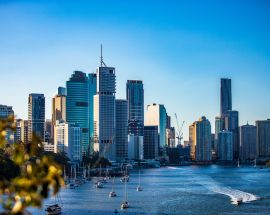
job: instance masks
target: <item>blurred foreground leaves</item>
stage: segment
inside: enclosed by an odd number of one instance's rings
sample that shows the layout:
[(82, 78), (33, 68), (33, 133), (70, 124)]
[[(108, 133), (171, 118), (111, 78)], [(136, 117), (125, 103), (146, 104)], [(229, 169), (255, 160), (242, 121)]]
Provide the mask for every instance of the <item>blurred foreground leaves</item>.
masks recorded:
[(3, 205), (0, 214), (26, 214), (26, 208), (30, 206), (35, 207), (40, 207), (44, 199), (47, 198), (51, 191), (55, 195), (64, 183), (62, 176), (62, 169), (52, 158), (52, 157), (42, 153), (42, 141), (34, 135), (31, 142), (27, 143), (19, 142), (21, 143), (8, 144), (5, 139), (6, 133), (15, 130), (15, 126), (13, 117), (9, 117), (8, 119), (0, 120), (0, 203)]

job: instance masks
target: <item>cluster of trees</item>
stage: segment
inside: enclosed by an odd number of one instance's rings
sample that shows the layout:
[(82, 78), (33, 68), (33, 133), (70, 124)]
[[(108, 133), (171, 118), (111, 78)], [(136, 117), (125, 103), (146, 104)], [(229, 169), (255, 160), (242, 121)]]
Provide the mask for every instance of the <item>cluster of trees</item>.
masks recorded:
[(32, 141), (26, 144), (22, 142), (9, 145), (6, 141), (6, 137), (7, 131), (14, 131), (16, 127), (13, 116), (6, 119), (1, 119), (0, 122), (0, 195), (0, 203), (3, 205), (0, 214), (24, 214), (28, 206), (36, 207), (40, 207), (44, 199), (48, 197), (51, 194), (56, 195), (62, 185), (64, 185), (64, 181), (62, 177), (62, 169), (61, 165), (63, 165), (67, 162), (67, 158), (64, 158), (63, 155), (57, 155), (48, 153), (43, 151), (41, 140), (37, 137), (33, 136)]

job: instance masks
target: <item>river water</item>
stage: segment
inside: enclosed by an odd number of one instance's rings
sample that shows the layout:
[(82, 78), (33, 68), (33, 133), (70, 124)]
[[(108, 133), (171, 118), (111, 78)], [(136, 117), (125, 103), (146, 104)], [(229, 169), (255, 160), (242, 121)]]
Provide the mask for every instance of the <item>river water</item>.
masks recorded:
[[(63, 203), (62, 214), (66, 215), (83, 214), (113, 214), (116, 208), (119, 214), (177, 214), (200, 215), (207, 214), (214, 215), (218, 214), (253, 215), (270, 215), (270, 170), (251, 167), (239, 167), (241, 168), (210, 165), (212, 166), (196, 166), (174, 167), (167, 167), (155, 169), (146, 169), (141, 171), (141, 184), (143, 187), (143, 192), (137, 192), (136, 188), (138, 184), (139, 176), (138, 172), (131, 173), (130, 180), (127, 184), (129, 206), (131, 207), (123, 211), (119, 208), (125, 194), (124, 184), (117, 177), (115, 181), (115, 190), (118, 196), (110, 199), (108, 195), (112, 188), (112, 182), (110, 181), (106, 184), (103, 189), (96, 189), (93, 182), (88, 182), (75, 189), (62, 189), (61, 196)], [(231, 204), (231, 199), (243, 198), (243, 204), (238, 206)], [(35, 215), (45, 214), (44, 207), (40, 210), (34, 209), (30, 211)], [(45, 201), (45, 205), (55, 202), (53, 198)]]

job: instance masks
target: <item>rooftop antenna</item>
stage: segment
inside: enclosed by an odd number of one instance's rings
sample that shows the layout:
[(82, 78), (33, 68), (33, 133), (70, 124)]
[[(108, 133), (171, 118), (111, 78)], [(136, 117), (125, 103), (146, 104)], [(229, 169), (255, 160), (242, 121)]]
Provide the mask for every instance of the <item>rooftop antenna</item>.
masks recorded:
[(107, 67), (103, 60), (102, 49), (102, 43), (101, 46), (101, 52), (100, 63), (100, 67), (104, 66)]

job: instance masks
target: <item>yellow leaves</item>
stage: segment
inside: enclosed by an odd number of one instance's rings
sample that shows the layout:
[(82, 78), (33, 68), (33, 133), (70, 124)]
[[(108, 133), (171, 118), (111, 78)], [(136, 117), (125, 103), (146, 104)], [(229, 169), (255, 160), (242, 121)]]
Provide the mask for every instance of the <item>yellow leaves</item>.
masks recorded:
[[(12, 161), (20, 167), (20, 172), (18, 176), (9, 180), (4, 181), (0, 187), (0, 203), (2, 199), (3, 208), (9, 214), (23, 213), (28, 206), (37, 207), (41, 206), (44, 198), (47, 198), (51, 188), (54, 195), (56, 194), (64, 183), (61, 168), (50, 158), (44, 155), (39, 145), (42, 145), (39, 137), (33, 136), (32, 142), (27, 144), (23, 143), (16, 143), (7, 148), (6, 145), (5, 138), (7, 131), (16, 128), (12, 118), (5, 120), (0, 120), (0, 146), (9, 156)], [(3, 195), (7, 196), (4, 199)]]

